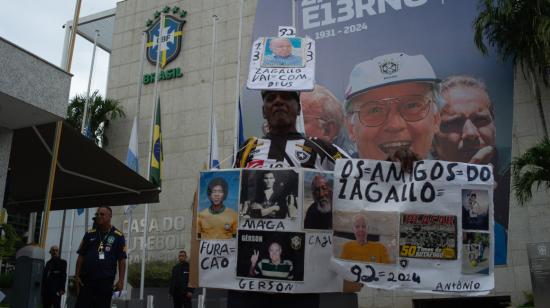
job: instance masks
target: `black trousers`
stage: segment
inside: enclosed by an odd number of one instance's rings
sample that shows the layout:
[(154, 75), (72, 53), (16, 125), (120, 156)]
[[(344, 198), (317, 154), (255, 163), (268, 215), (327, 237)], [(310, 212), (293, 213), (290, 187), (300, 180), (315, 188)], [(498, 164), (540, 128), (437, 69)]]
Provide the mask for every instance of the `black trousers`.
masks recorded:
[(277, 294), (271, 293), (249, 292), (237, 291), (229, 290), (228, 293), (227, 308), (257, 308), (255, 307), (263, 308), (319, 308), (320, 300), (319, 294)]
[(192, 308), (192, 303), (191, 299), (184, 295), (180, 296), (177, 296), (173, 297), (174, 308)]
[(60, 308), (60, 306), (61, 296), (59, 296), (55, 293), (44, 293), (42, 296), (42, 307), (45, 308), (52, 308), (50, 307), (56, 308)]
[(104, 279), (88, 280), (83, 281), (84, 285), (80, 287), (80, 292), (78, 295), (75, 307), (82, 308), (110, 308), (111, 300), (113, 292), (113, 288), (114, 278), (108, 278)]

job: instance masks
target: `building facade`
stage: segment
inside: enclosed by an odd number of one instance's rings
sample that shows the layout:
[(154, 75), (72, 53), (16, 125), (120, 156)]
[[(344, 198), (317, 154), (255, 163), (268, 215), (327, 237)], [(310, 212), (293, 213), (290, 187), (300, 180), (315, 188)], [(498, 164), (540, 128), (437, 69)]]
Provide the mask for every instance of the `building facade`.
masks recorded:
[[(138, 83), (143, 82), (145, 77), (139, 76), (142, 34), (147, 27), (147, 21), (154, 19), (155, 13), (165, 8), (186, 10), (180, 54), (164, 67), (166, 79), (159, 82), (164, 158), (160, 203), (149, 205), (148, 260), (176, 260), (178, 250), (190, 248), (193, 198), (197, 188), (198, 174), (207, 163), (210, 110), (210, 102), (213, 94), (222, 167), (229, 167), (233, 150), (236, 92), (245, 82), (257, 2), (253, 0), (244, 0), (240, 83), (237, 87), (237, 73), (239, 30), (239, 0), (203, 0), (169, 1), (126, 0), (117, 3), (113, 46), (110, 62), (107, 96), (121, 101), (128, 117), (112, 122), (108, 132), (110, 141), (107, 150), (122, 161), (126, 159), (133, 117), (137, 111)], [(550, 208), (547, 203), (549, 195), (540, 191), (528, 207), (520, 207), (514, 198), (510, 198), (510, 215), (507, 265), (494, 267), (496, 288), (491, 295), (510, 295), (514, 306), (525, 302), (524, 292), (532, 290), (526, 250), (526, 243), (547, 240), (550, 236)], [(528, 84), (520, 70), (515, 70), (512, 155), (516, 156), (535, 144), (543, 136), (536, 107), (531, 96)], [(153, 111), (153, 83), (143, 84), (140, 107), (139, 128), (139, 168), (142, 175), (147, 174), (146, 166), (149, 148), (150, 128)], [(435, 298), (439, 296), (385, 291), (365, 288), (359, 293), (360, 307), (412, 307), (412, 299)], [(126, 235), (131, 228), (132, 235), (129, 240), (130, 262), (139, 262), (141, 257), (140, 249), (144, 228), (144, 206), (139, 206), (134, 211), (131, 225), (121, 209), (115, 209), (114, 225), (122, 226)], [(213, 15), (217, 15), (214, 83), (211, 82), (212, 29)], [(550, 116), (550, 89), (543, 88), (546, 115)], [(152, 63), (144, 62), (144, 75), (151, 74), (156, 69)]]

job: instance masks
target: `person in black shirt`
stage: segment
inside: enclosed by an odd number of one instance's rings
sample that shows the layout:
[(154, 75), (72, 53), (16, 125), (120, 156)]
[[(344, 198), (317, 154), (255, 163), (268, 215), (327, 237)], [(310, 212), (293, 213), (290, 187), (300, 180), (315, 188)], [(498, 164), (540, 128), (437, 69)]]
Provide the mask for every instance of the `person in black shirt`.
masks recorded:
[(174, 308), (181, 308), (182, 306), (185, 308), (192, 308), (191, 298), (192, 299), (194, 289), (189, 287), (188, 288), (189, 276), (189, 263), (186, 261), (187, 257), (185, 250), (181, 250), (178, 255), (178, 259), (179, 263), (175, 265), (172, 269), (172, 273), (171, 277), (170, 282), (169, 292), (173, 299), (174, 304)]
[[(83, 239), (77, 252), (79, 254), (76, 265), (75, 280), (77, 287), (78, 297), (75, 307), (82, 308), (92, 307), (97, 308), (110, 307), (111, 300), (113, 291), (122, 291), (125, 277), (126, 251), (125, 239), (121, 231), (111, 225), (112, 211), (108, 206), (102, 206), (97, 209), (94, 220), (96, 227), (90, 230), (85, 234)], [(118, 281), (114, 284), (115, 278), (117, 270), (118, 265)]]
[(51, 259), (46, 264), (43, 272), (42, 281), (42, 307), (45, 308), (51, 308), (49, 307), (59, 308), (61, 297), (65, 292), (65, 287), (67, 263), (66, 261), (60, 258), (58, 246), (53, 245), (50, 249)]

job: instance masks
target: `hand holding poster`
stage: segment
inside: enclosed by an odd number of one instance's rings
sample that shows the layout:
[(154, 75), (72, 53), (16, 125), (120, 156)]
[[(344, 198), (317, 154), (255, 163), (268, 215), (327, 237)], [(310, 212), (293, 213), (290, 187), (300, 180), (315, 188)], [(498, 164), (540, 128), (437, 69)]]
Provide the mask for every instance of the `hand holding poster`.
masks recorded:
[(485, 294), (494, 288), (493, 259), (494, 246), (492, 197), (494, 180), (491, 166), (436, 161), (420, 161), (416, 163), (411, 174), (405, 174), (398, 164), (382, 161), (353, 159), (355, 160), (337, 160), (335, 173), (333, 225), (334, 237), (332, 267), (347, 280), (364, 283), (372, 287), (434, 293)]
[(315, 56), (315, 41), (309, 38), (289, 37), (260, 37), (254, 43), (252, 47), (247, 86), (250, 89), (263, 90), (274, 90), (293, 91), (312, 90), (314, 86)]

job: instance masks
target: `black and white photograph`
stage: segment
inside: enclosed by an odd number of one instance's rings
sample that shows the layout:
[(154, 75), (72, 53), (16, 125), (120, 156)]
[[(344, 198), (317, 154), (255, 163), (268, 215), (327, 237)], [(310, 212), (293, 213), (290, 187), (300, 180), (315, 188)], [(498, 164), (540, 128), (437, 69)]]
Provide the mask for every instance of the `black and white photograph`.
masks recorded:
[(304, 276), (305, 233), (293, 232), (274, 232), (258, 231), (238, 230), (237, 277), (256, 278), (275, 280), (304, 281)]
[(328, 172), (323, 172), (304, 170), (304, 196), (303, 200), (304, 216), (304, 222), (303, 229), (332, 230), (332, 216), (333, 178), (333, 174)]
[(462, 192), (462, 228), (466, 230), (480, 230), (487, 231), (489, 224), (489, 207), (490, 201), (488, 192), (484, 190), (474, 190), (464, 189)]
[(299, 193), (298, 181), (299, 175), (296, 171), (288, 169), (244, 169), (242, 174), (241, 189), (241, 201), (239, 215), (244, 218), (267, 219), (294, 219), (298, 216), (299, 204), (298, 191)]

